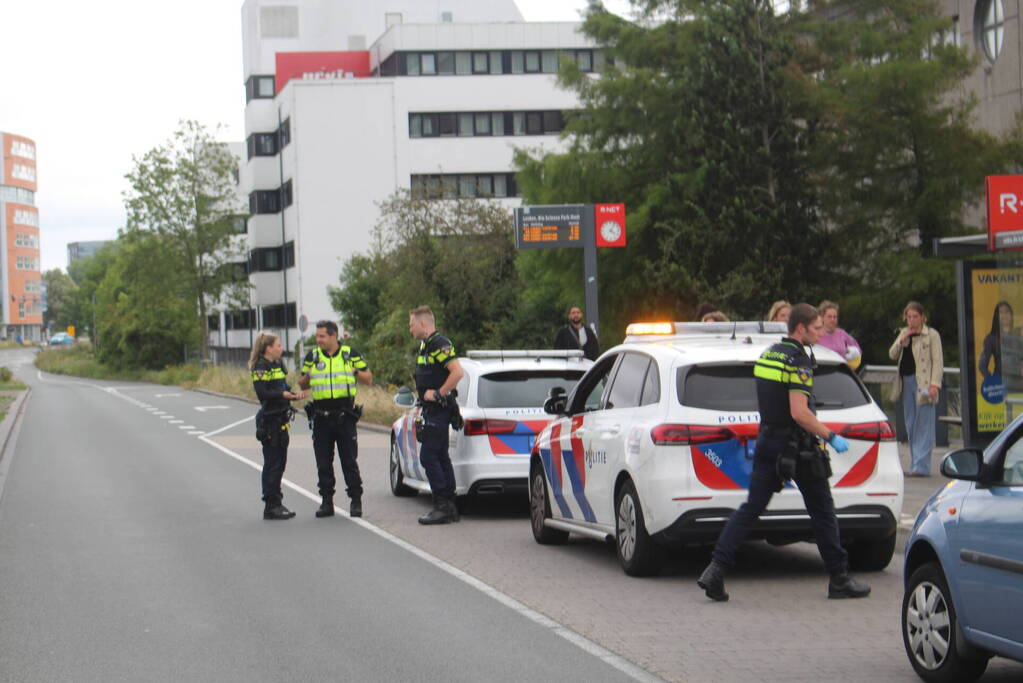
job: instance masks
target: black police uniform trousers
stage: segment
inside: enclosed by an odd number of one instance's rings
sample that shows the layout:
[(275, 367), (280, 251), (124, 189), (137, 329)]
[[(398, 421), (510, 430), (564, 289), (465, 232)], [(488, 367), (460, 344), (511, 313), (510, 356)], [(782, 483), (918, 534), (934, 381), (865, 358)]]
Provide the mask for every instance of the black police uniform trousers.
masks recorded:
[(449, 427), (451, 419), (451, 409), (428, 403), (423, 409), (424, 424), (423, 429), (423, 438), (420, 449), (420, 461), (426, 473), (433, 494), (438, 497), (455, 500), (455, 478), (449, 452)]
[(282, 496), (281, 484), (287, 461), (287, 452), (290, 438), (287, 430), (281, 430), (278, 423), (275, 432), (271, 432), (262, 442), (263, 465), (261, 474), (262, 496), (263, 501), (280, 500)]
[(354, 499), (360, 499), (363, 491), (361, 476), (357, 462), (358, 450), (356, 421), (347, 415), (332, 418), (316, 415), (313, 421), (313, 446), (318, 472), (318, 485), (321, 496), (334, 496), (336, 482), (333, 464), (334, 448), (336, 444), (348, 497)]
[[(768, 436), (762, 431), (757, 438), (752, 477), (747, 501), (733, 513), (719, 537), (713, 552), (713, 559), (728, 567), (734, 566), (736, 550), (746, 537), (751, 526), (767, 507), (777, 487), (776, 461), (787, 446), (788, 436), (782, 434)], [(829, 572), (845, 569), (847, 565), (847, 553), (841, 545), (838, 525), (828, 480), (823, 478), (808, 478), (802, 477), (795, 480), (809, 514), (818, 549)]]

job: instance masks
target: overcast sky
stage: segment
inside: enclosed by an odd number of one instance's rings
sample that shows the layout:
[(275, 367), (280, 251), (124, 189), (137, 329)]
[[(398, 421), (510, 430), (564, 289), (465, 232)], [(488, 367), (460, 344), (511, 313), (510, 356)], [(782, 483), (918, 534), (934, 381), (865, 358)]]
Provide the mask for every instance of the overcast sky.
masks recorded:
[[(242, 80), (240, 14), (241, 0), (177, 0), (168, 3), (145, 0), (0, 0), (3, 34), (0, 40), (0, 64), (4, 64), (0, 102), (0, 130), (33, 138), (37, 147), (42, 269), (65, 267), (67, 242), (113, 238), (125, 222), (121, 195), (126, 186), (123, 175), (131, 168), (132, 155), (139, 155), (168, 139), (181, 119), (195, 119), (211, 127), (224, 124), (221, 140), (243, 139), (244, 90)], [(578, 20), (587, 0), (515, 0), (527, 21)], [(629, 6), (627, 0), (606, 0), (606, 6), (623, 14)]]

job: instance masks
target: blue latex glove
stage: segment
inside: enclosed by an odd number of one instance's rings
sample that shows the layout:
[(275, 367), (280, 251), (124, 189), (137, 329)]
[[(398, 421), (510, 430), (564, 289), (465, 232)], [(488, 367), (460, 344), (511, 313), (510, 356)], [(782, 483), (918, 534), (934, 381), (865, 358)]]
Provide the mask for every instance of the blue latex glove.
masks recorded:
[(843, 453), (848, 450), (849, 446), (848, 441), (836, 433), (835, 432), (828, 441), (829, 445), (838, 453)]

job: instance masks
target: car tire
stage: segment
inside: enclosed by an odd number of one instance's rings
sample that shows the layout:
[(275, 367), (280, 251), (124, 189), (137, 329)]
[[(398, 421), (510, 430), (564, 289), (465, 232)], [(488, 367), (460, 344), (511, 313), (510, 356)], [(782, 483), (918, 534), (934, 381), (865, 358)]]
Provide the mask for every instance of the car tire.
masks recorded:
[(988, 659), (965, 658), (959, 651), (956, 634), (958, 627), (955, 609), (945, 576), (937, 563), (928, 563), (916, 569), (909, 579), (903, 601), (902, 614), (902, 632), (905, 649), (911, 663), (918, 676), (929, 683), (957, 683), (977, 680), (986, 669)]
[(417, 491), (404, 483), (404, 477), (401, 468), (396, 441), (392, 435), (390, 448), (389, 465), (389, 479), (391, 492), (394, 496), (403, 497), (409, 497), (417, 495)]
[(850, 544), (847, 549), (850, 568), (859, 571), (882, 571), (889, 565), (894, 555), (896, 544), (897, 534), (893, 534), (886, 538), (857, 540)]
[(529, 499), (531, 528), (536, 542), (543, 545), (557, 545), (564, 544), (569, 539), (569, 532), (559, 529), (552, 528), (545, 525), (545, 521), (552, 516), (546, 481), (541, 467), (535, 466), (531, 469), (530, 480), (530, 495)]
[(661, 549), (647, 533), (640, 501), (632, 480), (624, 482), (618, 494), (615, 507), (616, 531), (616, 550), (621, 566), (627, 575), (637, 577), (654, 575), (660, 570), (662, 555)]

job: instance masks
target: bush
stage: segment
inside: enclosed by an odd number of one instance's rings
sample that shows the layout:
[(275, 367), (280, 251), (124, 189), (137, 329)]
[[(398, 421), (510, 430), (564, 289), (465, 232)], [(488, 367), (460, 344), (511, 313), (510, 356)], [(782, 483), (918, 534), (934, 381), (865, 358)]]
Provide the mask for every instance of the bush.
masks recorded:
[(0, 383), (5, 383), (10, 382), (13, 376), (11, 370), (5, 366), (0, 366)]

